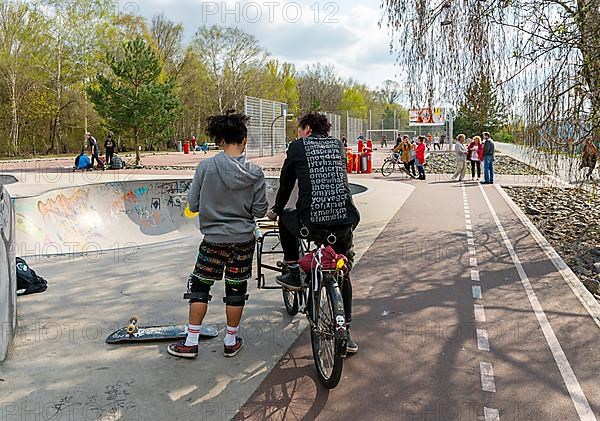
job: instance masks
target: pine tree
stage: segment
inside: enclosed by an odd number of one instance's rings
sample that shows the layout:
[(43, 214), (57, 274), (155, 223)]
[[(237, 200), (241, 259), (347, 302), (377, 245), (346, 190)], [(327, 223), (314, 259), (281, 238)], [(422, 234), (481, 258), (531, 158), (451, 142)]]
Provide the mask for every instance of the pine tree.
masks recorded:
[(111, 130), (118, 134), (129, 136), (135, 146), (143, 142), (147, 149), (155, 149), (162, 143), (167, 142), (172, 132), (174, 123), (180, 115), (180, 104), (174, 90), (173, 80), (161, 81), (162, 67), (156, 52), (139, 36), (133, 40), (125, 42), (123, 51), (107, 54), (107, 60), (112, 73), (109, 77), (99, 73), (96, 78), (97, 84), (88, 88), (88, 93), (97, 111)]
[(502, 104), (498, 100), (496, 94), (493, 89), (490, 77), (481, 72), (472, 82), (465, 93), (465, 98), (460, 104), (454, 124), (454, 133), (463, 133), (468, 136), (482, 135), (480, 134), (485, 131), (495, 133), (502, 127), (505, 121)]

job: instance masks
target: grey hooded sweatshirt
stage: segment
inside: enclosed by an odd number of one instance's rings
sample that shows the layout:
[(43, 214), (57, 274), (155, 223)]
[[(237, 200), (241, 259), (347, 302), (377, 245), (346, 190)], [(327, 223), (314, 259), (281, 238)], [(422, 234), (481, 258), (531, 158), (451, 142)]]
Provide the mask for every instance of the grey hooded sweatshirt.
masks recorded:
[(254, 219), (264, 217), (268, 209), (265, 180), (263, 172), (259, 166), (247, 161), (245, 156), (232, 157), (223, 152), (199, 163), (188, 196), (190, 211), (199, 212), (200, 231), (205, 235), (205, 241), (220, 244), (226, 244), (241, 243), (251, 241), (254, 237), (255, 224)]

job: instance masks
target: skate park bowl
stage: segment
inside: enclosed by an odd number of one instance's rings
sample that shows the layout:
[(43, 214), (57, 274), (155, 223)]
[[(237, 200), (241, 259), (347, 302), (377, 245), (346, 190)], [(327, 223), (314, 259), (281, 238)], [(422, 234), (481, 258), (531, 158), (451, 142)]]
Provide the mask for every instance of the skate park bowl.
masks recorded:
[(14, 245), (15, 239), (15, 222), (13, 205), (12, 200), (9, 194), (2, 184), (0, 184), (0, 262), (1, 260), (0, 270), (0, 362), (5, 359), (12, 341), (13, 336), (16, 330), (16, 276), (15, 249)]
[[(187, 210), (187, 193), (191, 185), (191, 179), (168, 179), (164, 180), (128, 181), (84, 185), (50, 190), (34, 196), (19, 197), (15, 200), (16, 254), (21, 257), (36, 256), (52, 256), (72, 254), (86, 254), (101, 251), (138, 247), (175, 241), (192, 236), (199, 236), (198, 217)], [(279, 184), (279, 178), (267, 178), (267, 194), (270, 205), (274, 203)], [(352, 195), (366, 192), (366, 188), (356, 184), (351, 184)], [(289, 202), (296, 201), (293, 196)]]

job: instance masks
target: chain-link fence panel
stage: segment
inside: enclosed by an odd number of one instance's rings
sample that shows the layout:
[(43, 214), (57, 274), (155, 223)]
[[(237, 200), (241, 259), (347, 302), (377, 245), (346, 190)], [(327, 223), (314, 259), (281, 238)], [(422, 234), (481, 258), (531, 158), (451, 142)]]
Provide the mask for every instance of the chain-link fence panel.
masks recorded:
[(252, 158), (256, 157), (271, 156), (285, 152), (287, 143), (286, 140), (286, 122), (287, 104), (279, 102), (258, 98), (246, 96), (244, 112), (250, 119), (247, 125), (248, 129), (248, 144), (246, 150), (247, 156)]

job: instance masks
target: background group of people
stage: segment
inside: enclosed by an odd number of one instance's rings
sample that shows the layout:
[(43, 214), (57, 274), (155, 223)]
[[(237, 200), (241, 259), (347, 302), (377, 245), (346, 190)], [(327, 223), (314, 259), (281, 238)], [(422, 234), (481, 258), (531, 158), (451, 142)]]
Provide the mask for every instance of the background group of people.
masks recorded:
[(100, 158), (99, 146), (97, 141), (90, 132), (85, 132), (85, 139), (91, 154), (91, 158), (86, 155), (86, 148), (82, 149), (81, 154), (76, 157), (75, 162), (75, 169), (90, 170), (96, 168), (102, 169), (105, 165), (111, 167), (113, 160), (118, 160), (120, 163), (120, 158), (115, 156), (116, 148), (116, 143), (111, 132), (108, 134), (104, 144), (106, 162), (103, 162)]
[[(399, 159), (403, 164), (407, 173), (414, 178), (418, 178), (420, 180), (426, 180), (425, 165), (426, 162), (425, 157), (426, 149), (427, 149), (425, 136), (419, 136), (416, 140), (410, 141), (409, 136), (405, 135), (402, 137), (398, 137), (396, 141), (396, 145), (392, 152), (399, 154)], [(418, 176), (415, 169), (418, 170)]]
[(479, 136), (475, 136), (467, 139), (464, 134), (459, 134), (455, 146), (456, 170), (452, 177), (453, 180), (463, 181), (466, 175), (467, 169), (467, 161), (470, 162), (471, 174), (471, 181), (479, 181), (481, 178), (481, 163), (483, 162), (484, 179), (483, 184), (494, 184), (494, 178), (495, 143), (488, 132), (482, 133), (483, 139)]

